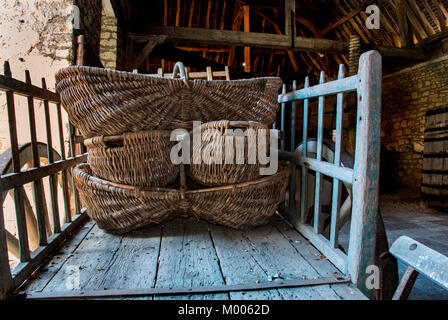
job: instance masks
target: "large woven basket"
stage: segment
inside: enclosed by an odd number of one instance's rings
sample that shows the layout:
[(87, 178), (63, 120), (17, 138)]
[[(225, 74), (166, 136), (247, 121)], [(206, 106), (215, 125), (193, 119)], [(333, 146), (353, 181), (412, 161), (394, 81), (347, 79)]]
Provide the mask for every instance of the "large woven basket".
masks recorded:
[(287, 166), (275, 175), (265, 177), (256, 181), (234, 185), (209, 189), (198, 190), (187, 192), (187, 198), (191, 205), (191, 209), (194, 215), (211, 223), (220, 225), (236, 229), (248, 229), (267, 224), (269, 220), (275, 213), (280, 203), (284, 201), (287, 187), (289, 183), (290, 170)]
[(88, 164), (83, 164), (74, 168), (73, 172), (75, 183), (81, 198), (87, 209), (87, 214), (97, 223), (99, 227), (109, 232), (118, 234), (127, 232), (148, 225), (162, 223), (181, 214), (186, 207), (183, 193), (177, 190), (163, 189), (162, 188), (152, 189), (150, 192), (141, 190), (137, 187), (117, 184), (95, 177)]
[(212, 223), (236, 229), (248, 229), (267, 224), (284, 198), (289, 181), (290, 169), (286, 167), (276, 174), (256, 181), (240, 184), (215, 188), (186, 191), (182, 190), (157, 188), (146, 190), (131, 186), (117, 184), (95, 177), (88, 164), (81, 164), (73, 170), (76, 185), (82, 201), (86, 206), (88, 215), (97, 223), (99, 227), (111, 233), (122, 234), (147, 225), (160, 224), (172, 218), (194, 216)]
[[(193, 143), (192, 148), (190, 164), (188, 167), (188, 172), (190, 177), (197, 182), (205, 186), (219, 186), (246, 182), (256, 180), (260, 178), (260, 169), (264, 166), (260, 164), (258, 157), (258, 149), (265, 149), (264, 153), (269, 152), (269, 128), (261, 123), (244, 121), (226, 121), (220, 121), (212, 122), (201, 125), (200, 130), (202, 138), (202, 143)], [(212, 155), (210, 160), (205, 159), (203, 155)], [(258, 140), (258, 136), (262, 137), (262, 133), (267, 138)], [(252, 147), (248, 148), (250, 140)], [(253, 161), (249, 161), (251, 156)]]
[(149, 130), (171, 130), (179, 128), (192, 129), (192, 121), (210, 122), (222, 119), (256, 121), (269, 125), (274, 122), (279, 107), (277, 101), (278, 91), (282, 84), (281, 79), (273, 77), (226, 81), (188, 80), (184, 74), (184, 66), (179, 66), (183, 79), (168, 79), (151, 76), (90, 67), (72, 66), (61, 70), (56, 75), (56, 88), (61, 97), (62, 104), (68, 113), (70, 120), (86, 138), (104, 135), (117, 135), (126, 132), (133, 132)]
[(94, 174), (107, 180), (121, 184), (127, 184), (142, 187), (163, 187), (175, 181), (179, 173), (179, 167), (172, 164), (170, 157), (171, 148), (175, 145), (170, 140), (170, 131), (145, 131), (147, 132), (129, 133), (118, 136), (103, 136), (91, 138), (84, 141), (84, 143), (88, 149), (88, 162)]

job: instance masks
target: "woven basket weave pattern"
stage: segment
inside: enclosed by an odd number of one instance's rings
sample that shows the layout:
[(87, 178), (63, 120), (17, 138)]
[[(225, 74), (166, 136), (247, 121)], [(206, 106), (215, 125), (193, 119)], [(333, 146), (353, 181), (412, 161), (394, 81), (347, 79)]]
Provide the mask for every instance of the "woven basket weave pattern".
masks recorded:
[[(205, 186), (218, 186), (253, 181), (260, 178), (260, 170), (263, 166), (258, 163), (254, 164), (249, 164), (249, 153), (248, 142), (251, 140), (255, 142), (257, 149), (252, 151), (256, 153), (259, 147), (258, 140), (258, 135), (264, 130), (266, 134), (266, 150), (269, 150), (269, 130), (267, 126), (256, 122), (240, 121), (228, 121), (226, 120), (207, 123), (201, 126), (202, 143), (198, 146), (193, 145), (188, 173), (193, 180)], [(226, 164), (226, 141), (229, 133), (228, 129), (238, 129), (248, 136), (242, 137), (233, 137), (233, 143), (231, 147), (227, 146), (232, 149), (232, 159), (233, 164)], [(199, 161), (198, 156), (202, 156), (204, 152), (209, 153), (211, 147), (218, 147), (221, 151), (221, 164), (212, 163), (208, 164), (203, 161)], [(237, 162), (237, 150), (236, 152), (237, 139), (243, 140), (244, 146), (244, 158)]]
[(162, 223), (170, 219), (180, 216), (184, 217), (191, 216), (206, 220), (212, 223), (222, 225), (236, 229), (247, 229), (266, 224), (274, 214), (279, 204), (284, 200), (290, 172), (289, 166), (278, 173), (253, 182), (202, 190), (185, 191), (173, 189), (157, 189), (144, 190), (132, 186), (120, 185), (95, 177), (88, 164), (82, 164), (74, 169), (74, 179), (82, 200), (86, 206), (88, 215), (97, 222), (100, 228), (112, 233), (125, 233), (143, 226)]
[(88, 149), (88, 162), (92, 170), (97, 176), (113, 182), (144, 187), (163, 187), (175, 181), (179, 174), (179, 170), (178, 166), (173, 165), (170, 159), (170, 154), (171, 148), (175, 145), (170, 140), (170, 132), (164, 131), (149, 131), (151, 132), (127, 133), (114, 139), (122, 143), (122, 146), (112, 147), (104, 140), (108, 137), (96, 137), (88, 139), (84, 142)]
[(266, 177), (257, 181), (219, 188), (198, 191), (189, 193), (188, 197), (192, 206), (192, 210), (196, 216), (213, 224), (217, 224), (236, 229), (248, 229), (267, 224), (280, 204), (285, 198), (285, 193), (289, 182), (288, 178), (290, 174), (289, 168), (286, 168), (275, 175)]
[(281, 79), (270, 77), (245, 80), (220, 81), (169, 79), (91, 67), (70, 66), (56, 73), (56, 88), (61, 97), (62, 103), (72, 122), (86, 138), (104, 135), (117, 135), (126, 132), (135, 132), (149, 130), (171, 130), (179, 128), (192, 129), (192, 121), (210, 122), (222, 119), (256, 121), (268, 125), (274, 122), (278, 110), (277, 93), (282, 83)]
[(92, 172), (88, 164), (82, 164), (73, 170), (76, 186), (79, 191), (81, 199), (86, 206), (88, 215), (97, 222), (99, 227), (111, 233), (125, 233), (138, 228), (148, 225), (159, 224), (173, 218), (172, 213), (177, 211), (177, 202), (181, 200), (181, 195), (178, 191), (164, 190), (155, 190), (151, 192), (140, 192), (138, 188), (116, 184), (94, 177)]

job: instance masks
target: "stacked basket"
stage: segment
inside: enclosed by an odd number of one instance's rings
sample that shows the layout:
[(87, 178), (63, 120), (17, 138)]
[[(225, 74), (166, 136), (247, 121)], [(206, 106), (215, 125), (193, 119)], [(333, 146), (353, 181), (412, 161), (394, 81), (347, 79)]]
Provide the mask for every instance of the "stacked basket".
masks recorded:
[[(221, 81), (189, 80), (182, 64), (177, 63), (172, 79), (168, 79), (104, 69), (74, 66), (61, 70), (56, 76), (58, 92), (71, 121), (83, 134), (88, 151), (88, 163), (74, 168), (75, 181), (88, 213), (106, 232), (123, 233), (145, 225), (161, 223), (175, 217), (192, 215), (210, 222), (236, 228), (248, 228), (264, 224), (268, 221), (284, 198), (288, 181), (289, 169), (283, 169), (273, 176), (261, 177), (259, 173), (260, 165), (249, 163), (247, 157), (239, 164), (195, 164), (193, 157), (204, 150), (192, 150), (191, 166), (174, 165), (169, 157), (176, 142), (171, 140), (171, 131), (175, 129), (193, 129), (193, 121), (206, 122), (200, 127), (201, 133), (217, 132), (224, 136), (232, 128), (247, 129), (251, 132), (268, 129), (274, 120), (278, 108), (277, 99), (278, 90), (282, 84), (279, 78), (260, 78), (247, 80)], [(245, 145), (250, 137), (245, 136)], [(178, 72), (182, 78), (176, 80)]]

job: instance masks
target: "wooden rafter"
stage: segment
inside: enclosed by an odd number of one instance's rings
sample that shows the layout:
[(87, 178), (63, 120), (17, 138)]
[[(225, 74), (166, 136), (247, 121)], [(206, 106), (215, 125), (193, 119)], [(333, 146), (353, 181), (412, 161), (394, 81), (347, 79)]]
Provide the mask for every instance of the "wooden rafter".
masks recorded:
[[(263, 13), (257, 10), (255, 10), (256, 13), (266, 21), (267, 21), (273, 26), (277, 33), (278, 34), (282, 35), (282, 32), (280, 28), (276, 22)], [(300, 70), (298, 62), (292, 50), (287, 50), (288, 55), (290, 59), (292, 65), (295, 72), (299, 72)]]
[(146, 44), (140, 53), (135, 60), (132, 69), (138, 69), (143, 63), (147, 58), (156, 46), (161, 44), (166, 40), (166, 36), (160, 35), (162, 36), (154, 36), (151, 38), (149, 38)]
[(396, 2), (398, 19), (399, 31), (402, 47), (410, 47), (412, 43), (412, 40), (408, 22), (408, 17), (407, 13), (408, 7), (403, 3), (407, 0), (397, 0)]
[(368, 1), (363, 1), (358, 7), (351, 12), (346, 15), (345, 16), (334, 23), (325, 28), (321, 33), (324, 35), (335, 29), (348, 21), (365, 9), (368, 6), (376, 2), (376, 0), (366, 0)]

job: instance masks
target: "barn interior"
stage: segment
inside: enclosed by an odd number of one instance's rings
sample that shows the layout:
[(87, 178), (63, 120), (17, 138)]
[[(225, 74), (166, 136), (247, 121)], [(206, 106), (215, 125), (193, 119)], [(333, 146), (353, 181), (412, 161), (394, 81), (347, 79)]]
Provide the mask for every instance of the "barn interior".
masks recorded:
[[(221, 72), (228, 66), (232, 79), (268, 76), (280, 76), (289, 87), (295, 79), (299, 88), (303, 87), (305, 77), (309, 77), (311, 85), (319, 82), (320, 72), (324, 71), (328, 80), (336, 79), (341, 63), (345, 66), (347, 74), (357, 73), (359, 54), (375, 48), (383, 55), (382, 160), (382, 193), (387, 194), (401, 189), (404, 195), (412, 193), (414, 198), (426, 199), (438, 208), (446, 206), (437, 196), (446, 196), (446, 190), (442, 186), (446, 175), (434, 176), (431, 170), (443, 172), (445, 167), (434, 167), (432, 160), (424, 158), (426, 119), (426, 112), (446, 106), (446, 81), (444, 69), (447, 46), (446, 34), (447, 14), (446, 1), (286, 1), (294, 9), (292, 14), (285, 14), (285, 1), (192, 1), (111, 1), (117, 27), (117, 47), (111, 66), (121, 70), (137, 70), (141, 73), (158, 74), (160, 67), (164, 73), (171, 73), (176, 62), (181, 61), (193, 71), (204, 71), (208, 67)], [(344, 126), (349, 134), (352, 126), (354, 110), (348, 105)], [(333, 125), (331, 117), (333, 107), (328, 101), (328, 138)], [(92, 43), (92, 47), (106, 55), (105, 48)], [(433, 183), (427, 183), (433, 178), (440, 182), (438, 191)], [(353, 154), (353, 147), (348, 140), (345, 145), (347, 150)], [(298, 118), (296, 131), (300, 132), (301, 122)], [(86, 42), (94, 41), (86, 32)], [(225, 31), (237, 31), (242, 33), (236, 35)], [(372, 9), (366, 10), (371, 4), (378, 7)], [(98, 26), (91, 32), (98, 32)]]
[[(177, 61), (182, 61), (191, 77), (212, 80), (234, 80), (261, 77), (281, 77), (287, 91), (304, 88), (306, 77), (311, 85), (336, 80), (343, 64), (346, 76), (358, 73), (360, 55), (370, 50), (376, 50), (381, 54), (383, 63), (380, 181), (380, 204), (390, 244), (402, 234), (409, 235), (443, 254), (448, 253), (448, 0), (182, 0), (56, 0), (48, 2), (35, 0), (28, 6), (18, 1), (7, 5), (14, 13), (7, 26), (11, 34), (26, 28), (28, 34), (37, 34), (35, 43), (24, 39), (19, 50), (14, 50), (14, 36), (0, 35), (3, 45), (0, 60), (10, 61), (13, 75), (29, 69), (37, 74), (33, 82), (40, 82), (39, 73), (47, 75), (49, 89), (54, 89), (54, 74), (61, 68), (76, 64), (161, 76), (170, 77)], [(343, 146), (349, 155), (354, 155), (356, 130), (356, 97), (348, 95), (344, 107), (343, 130)], [(424, 279), (418, 279), (410, 299), (448, 299), (446, 292)], [(336, 126), (336, 96), (325, 100), (324, 134), (326, 139), (333, 140)], [(302, 138), (303, 115), (299, 104), (294, 122), (289, 112), (283, 129), (295, 132), (297, 142), (293, 149), (289, 140), (283, 141), (288, 151), (298, 148)], [(59, 9), (72, 2), (80, 12), (74, 15), (74, 28), (61, 27)], [(318, 99), (310, 101), (310, 138), (316, 137), (318, 122), (317, 111)], [(7, 133), (1, 138), (0, 152), (9, 149)], [(5, 119), (0, 132), (3, 136), (7, 123)], [(400, 264), (400, 275), (406, 268)]]

